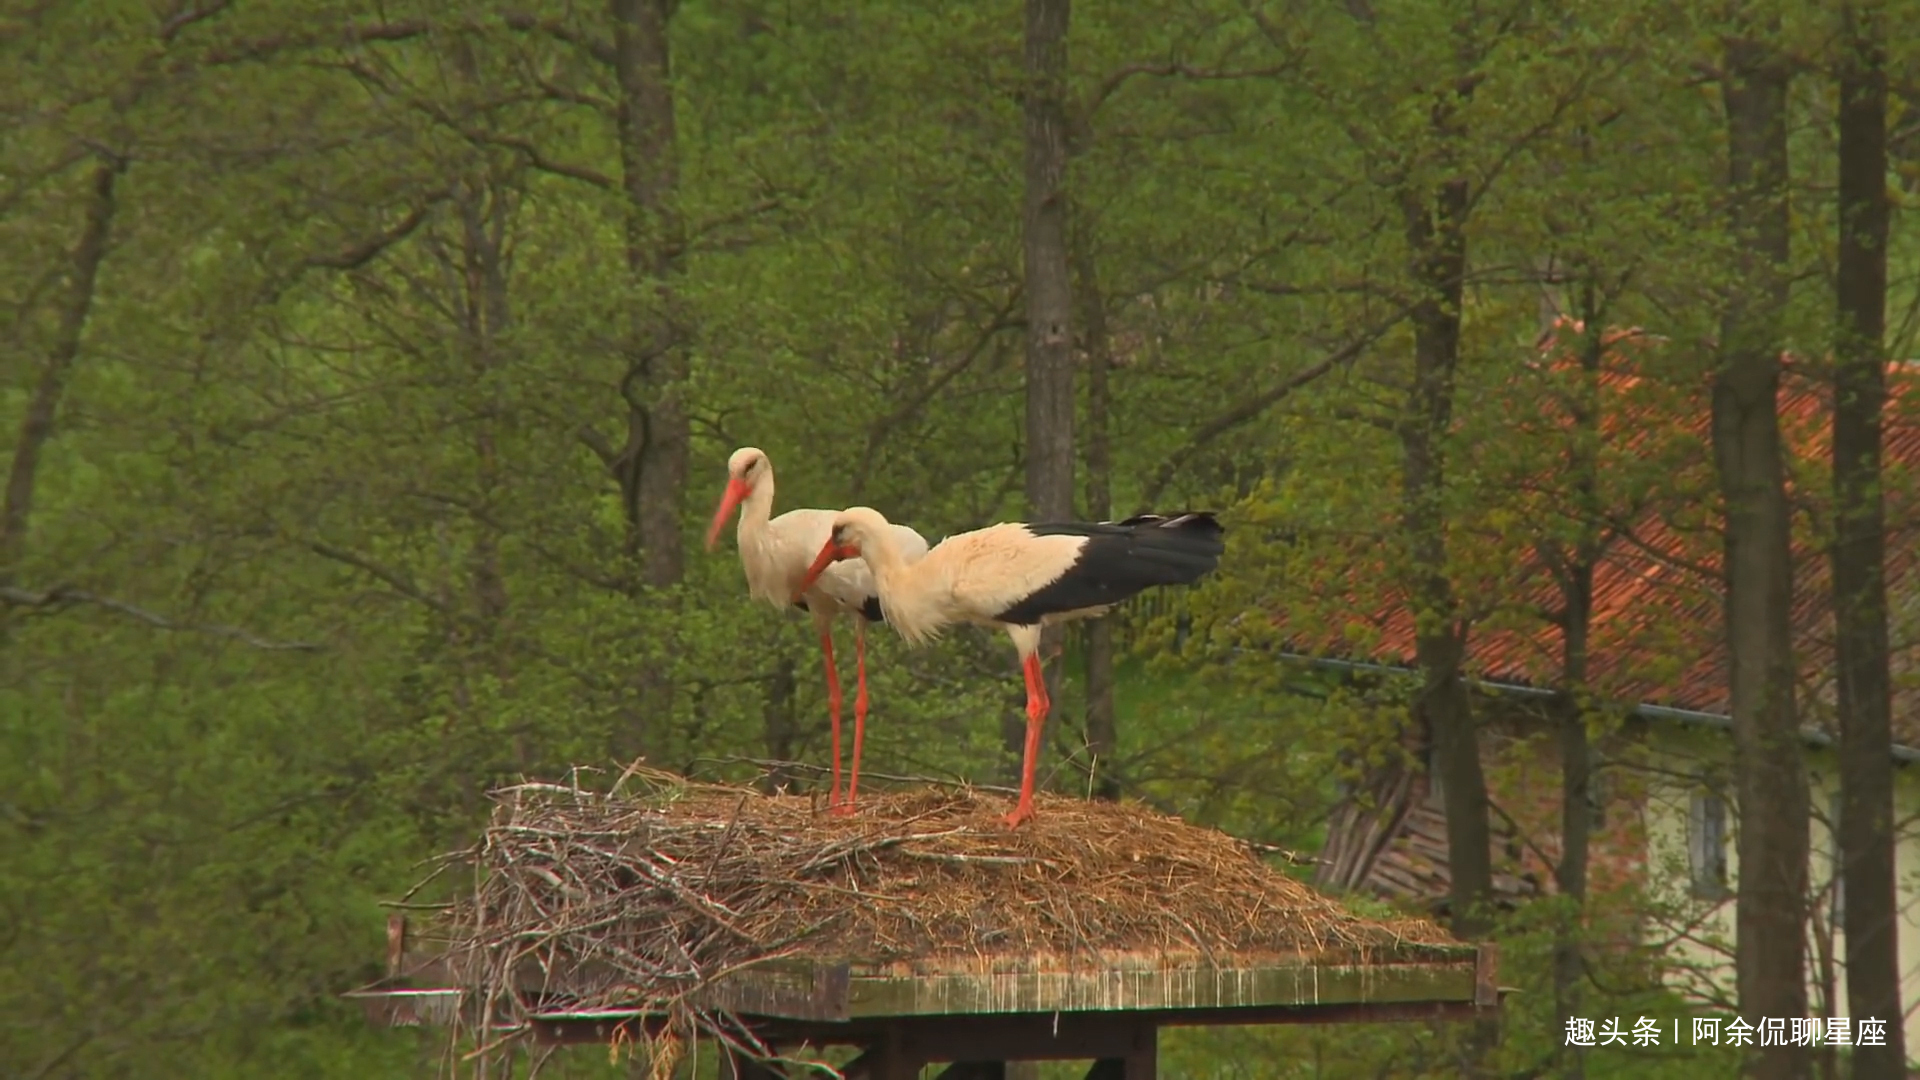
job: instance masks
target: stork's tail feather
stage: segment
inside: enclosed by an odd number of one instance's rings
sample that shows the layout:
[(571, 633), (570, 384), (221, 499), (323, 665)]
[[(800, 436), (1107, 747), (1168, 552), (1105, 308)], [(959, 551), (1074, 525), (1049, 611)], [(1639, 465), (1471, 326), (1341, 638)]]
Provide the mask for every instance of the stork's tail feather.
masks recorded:
[(1040, 523), (1025, 526), (1035, 536), (1068, 536), (1085, 538), (1073, 565), (1056, 579), (994, 616), (998, 621), (1028, 626), (1049, 615), (1111, 607), (1151, 587), (1193, 584), (1215, 569), (1224, 550), (1224, 530), (1211, 512), (1184, 512), (1176, 514), (1141, 514), (1116, 523)]
[(1183, 512), (1175, 514), (1142, 514), (1119, 524), (1129, 531), (1128, 556), (1138, 567), (1140, 575), (1152, 579), (1151, 584), (1192, 584), (1215, 569), (1224, 550), (1224, 529), (1211, 512)]

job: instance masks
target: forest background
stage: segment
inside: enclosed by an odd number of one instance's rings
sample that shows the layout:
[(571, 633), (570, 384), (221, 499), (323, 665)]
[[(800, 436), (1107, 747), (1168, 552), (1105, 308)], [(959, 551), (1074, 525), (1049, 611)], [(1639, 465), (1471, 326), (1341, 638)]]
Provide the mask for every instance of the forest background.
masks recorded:
[[(23, 1076), (420, 1076), (440, 1059), (431, 1035), (373, 1030), (335, 995), (380, 973), (382, 910), (427, 856), (467, 842), (498, 783), (634, 758), (705, 777), (757, 778), (756, 760), (824, 761), (824, 688), (803, 618), (749, 606), (734, 555), (697, 546), (733, 447), (768, 450), (784, 507), (871, 504), (934, 538), (1001, 519), (1217, 506), (1229, 526), (1229, 555), (1209, 585), (1066, 640), (1045, 777), (1056, 790), (1132, 798), (1311, 857), (1355, 764), (1400, 751), (1411, 715), (1433, 726), (1445, 770), (1470, 770), (1464, 651), (1481, 627), (1579, 626), (1586, 615), (1537, 602), (1545, 552), (1589, 568), (1627, 507), (1677, 506), (1717, 551), (1719, 493), (1766, 480), (1765, 408), (1737, 430), (1728, 401), (1769, 401), (1783, 352), (1811, 379), (1853, 378), (1907, 347), (1919, 307), (1915, 237), (1901, 213), (1920, 185), (1920, 73), (1910, 4), (1161, 0), (923, 5), (891, 0), (610, 0), (606, 5), (214, 0), (11, 0), (0, 15), (0, 437), (0, 1073)], [(1424, 1027), (1181, 1034), (1166, 1045), (1170, 1076), (1732, 1075), (1743, 1063), (1724, 1049), (1565, 1051), (1560, 1014), (1683, 1016), (1654, 949), (1584, 950), (1573, 909), (1646, 904), (1572, 885), (1520, 913), (1456, 908), (1459, 930), (1503, 937), (1520, 994), (1498, 1047)], [(1020, 689), (1005, 642), (972, 633), (914, 652), (875, 634), (870, 771), (1000, 782), (1012, 771)], [(1357, 696), (1277, 651), (1368, 652), (1371, 614), (1399, 604), (1422, 626), (1416, 678)], [(1786, 511), (1726, 519), (1784, 542), (1748, 581), (1775, 588), (1834, 546), (1824, 461), (1788, 461), (1810, 540), (1785, 558)], [(1881, 326), (1860, 349), (1839, 217), (1848, 190), (1887, 214)], [(1655, 341), (1632, 356), (1671, 424), (1604, 423), (1607, 330)], [(1842, 152), (1873, 112), (1840, 90), (1878, 86), (1881, 184), (1847, 186)], [(1807, 905), (1742, 889), (1742, 907), (1798, 927)], [(1757, 741), (1795, 721), (1747, 700), (1735, 722)], [(1568, 667), (1572, 729), (1605, 728)], [(556, 1061), (547, 1075), (605, 1074), (604, 1052)], [(1791, 754), (1777, 839), (1792, 854)], [(1769, 1059), (1838, 1075), (1831, 1052)], [(1791, 978), (1749, 984), (1742, 991), (1789, 1002)]]

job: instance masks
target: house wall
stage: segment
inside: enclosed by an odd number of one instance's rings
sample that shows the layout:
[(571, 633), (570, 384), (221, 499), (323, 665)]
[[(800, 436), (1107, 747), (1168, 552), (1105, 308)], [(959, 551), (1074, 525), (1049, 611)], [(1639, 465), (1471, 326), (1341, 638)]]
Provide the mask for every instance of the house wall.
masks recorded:
[[(1649, 891), (1656, 904), (1646, 932), (1681, 964), (1675, 986), (1703, 1001), (1724, 1004), (1735, 1000), (1733, 957), (1735, 910), (1732, 887), (1738, 878), (1737, 809), (1729, 797), (1726, 854), (1729, 889), (1720, 900), (1695, 895), (1688, 852), (1693, 795), (1703, 787), (1687, 778), (1704, 777), (1709, 786), (1725, 774), (1731, 744), (1723, 732), (1667, 723), (1650, 726), (1647, 806)], [(1830, 750), (1815, 748), (1808, 751), (1813, 813), (1810, 882), (1817, 896), (1809, 984), (1810, 1009), (1821, 1015), (1848, 1016), (1844, 984), (1844, 940), (1831, 910), (1835, 864), (1831, 816), (1836, 763)], [(1910, 1054), (1920, 1046), (1920, 916), (1920, 774), (1912, 765), (1896, 769), (1896, 822), (1900, 829), (1897, 858), (1901, 918), (1899, 945), (1903, 983), (1904, 1026)]]
[[(1536, 709), (1500, 697), (1480, 701), (1482, 762), (1493, 811), (1490, 816), (1495, 900), (1508, 907), (1555, 890), (1555, 868), (1561, 856), (1561, 772), (1558, 744)], [(1359, 880), (1322, 883), (1335, 888), (1355, 887), (1392, 901), (1443, 911), (1450, 883), (1444, 812), (1423, 768), (1411, 776), (1404, 807), (1394, 811), (1392, 832)], [(1638, 772), (1602, 763), (1623, 760), (1639, 746), (1633, 735), (1619, 735), (1598, 741), (1593, 749), (1604, 812), (1589, 838), (1588, 892), (1597, 895), (1638, 883), (1644, 875), (1646, 846), (1643, 787)], [(1375, 826), (1372, 815), (1336, 816), (1334, 828), (1365, 830)], [(1330, 828), (1329, 850), (1344, 848)], [(1619, 928), (1622, 941), (1632, 940), (1632, 928)], [(1394, 786), (1383, 781), (1374, 786), (1384, 789)], [(1409, 750), (1419, 760), (1418, 744)]]
[[(1673, 963), (1672, 985), (1710, 1007), (1731, 1009), (1736, 998), (1733, 953), (1738, 812), (1727, 797), (1726, 890), (1719, 899), (1693, 895), (1688, 839), (1693, 793), (1717, 784), (1726, 796), (1732, 742), (1724, 730), (1664, 719), (1632, 721), (1594, 746), (1606, 809), (1603, 823), (1590, 838), (1589, 890), (1597, 896), (1619, 889), (1641, 889), (1649, 910), (1591, 927), (1597, 941), (1651, 942)], [(1482, 701), (1482, 761), (1493, 803), (1496, 898), (1509, 904), (1554, 890), (1553, 864), (1560, 857), (1560, 762), (1552, 731), (1533, 708)], [(1422, 773), (1411, 777), (1409, 796), (1378, 856), (1355, 886), (1391, 900), (1436, 909), (1444, 904), (1449, 882), (1443, 818)], [(1834, 870), (1831, 813), (1836, 762), (1830, 750), (1808, 749), (1813, 802), (1811, 879), (1819, 911), (1810, 939), (1809, 1002), (1815, 1014), (1845, 1016), (1844, 942), (1830, 908)], [(1919, 765), (1896, 770), (1896, 821), (1900, 829), (1898, 864), (1901, 914), (1900, 947), (1907, 1044), (1920, 1059), (1920, 769)], [(1372, 826), (1371, 818), (1360, 817), (1354, 827)]]
[[(1527, 870), (1549, 885), (1554, 881), (1554, 866), (1562, 856), (1562, 769), (1557, 741), (1536, 723), (1526, 728), (1494, 728), (1483, 740), (1483, 759), (1489, 794), (1500, 815), (1511, 820), (1523, 842), (1521, 855)], [(1644, 875), (1646, 855), (1645, 794), (1639, 771), (1622, 768), (1622, 750), (1632, 744), (1616, 737), (1593, 747), (1592, 761), (1596, 769), (1592, 782), (1600, 813), (1589, 835), (1588, 890), (1595, 895), (1638, 883)]]

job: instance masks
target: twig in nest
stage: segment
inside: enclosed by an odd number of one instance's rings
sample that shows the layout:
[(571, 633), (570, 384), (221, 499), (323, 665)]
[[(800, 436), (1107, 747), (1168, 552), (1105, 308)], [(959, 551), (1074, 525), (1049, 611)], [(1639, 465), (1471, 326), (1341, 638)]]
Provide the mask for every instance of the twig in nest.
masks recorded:
[(937, 861), (956, 864), (1013, 865), (1027, 865), (1039, 863), (1043, 860), (1022, 856), (972, 855), (925, 852), (902, 848), (900, 853), (911, 858)]
[(1126, 803), (1090, 803), (1042, 794), (1037, 818), (1017, 832), (1004, 828), (1005, 800), (962, 788), (877, 792), (851, 818), (820, 816), (808, 798), (691, 781), (634, 763), (604, 793), (557, 785), (522, 784), (496, 791), (493, 823), (463, 859), (475, 869), (475, 891), (421, 934), (439, 935), (488, 1027), (522, 1028), (533, 1016), (586, 1011), (641, 1011), (674, 1039), (709, 1037), (752, 1057), (768, 1052), (709, 992), (769, 961), (978, 964), (983, 959), (1051, 957), (1088, 964), (1119, 956), (1324, 959), (1353, 962), (1374, 952), (1415, 959), (1450, 938), (1429, 923), (1363, 921), (1255, 856), (1250, 844)]

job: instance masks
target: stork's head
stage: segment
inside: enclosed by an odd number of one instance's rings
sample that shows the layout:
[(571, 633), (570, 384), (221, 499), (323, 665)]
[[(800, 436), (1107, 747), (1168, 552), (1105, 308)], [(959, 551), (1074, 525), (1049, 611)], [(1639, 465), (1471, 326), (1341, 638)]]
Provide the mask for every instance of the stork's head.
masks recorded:
[(814, 582), (829, 565), (840, 560), (863, 557), (863, 551), (867, 546), (877, 543), (889, 527), (887, 520), (877, 511), (867, 507), (855, 507), (843, 510), (834, 517), (831, 532), (795, 593), (796, 600), (810, 588)]
[(706, 546), (710, 552), (716, 546), (720, 533), (736, 508), (762, 483), (770, 480), (772, 473), (771, 465), (765, 453), (756, 447), (742, 447), (733, 452), (728, 461), (728, 483), (707, 535)]

